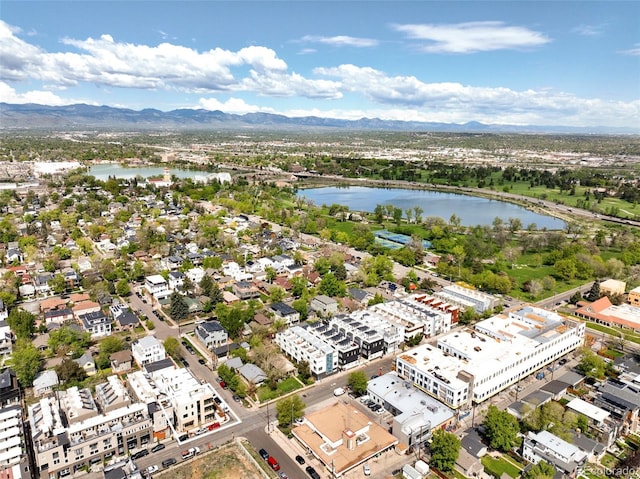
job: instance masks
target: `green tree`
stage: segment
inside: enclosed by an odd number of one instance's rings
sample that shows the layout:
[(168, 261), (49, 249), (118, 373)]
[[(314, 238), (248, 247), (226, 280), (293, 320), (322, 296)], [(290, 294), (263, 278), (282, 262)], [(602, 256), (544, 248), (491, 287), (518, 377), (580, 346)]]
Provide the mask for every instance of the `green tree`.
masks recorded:
[(214, 283), (211, 288), (210, 290), (210, 294), (208, 295), (211, 301), (212, 305), (216, 305), (223, 302), (223, 294), (219, 287), (218, 283)]
[(365, 394), (367, 390), (368, 380), (366, 373), (362, 371), (356, 371), (349, 374), (347, 380), (347, 385), (355, 394), (360, 395)]
[(56, 274), (48, 283), (52, 291), (56, 294), (62, 294), (67, 289), (67, 285), (64, 276), (61, 274)]
[(494, 449), (506, 452), (512, 449), (517, 443), (519, 428), (517, 419), (506, 411), (498, 409), (495, 405), (490, 405), (484, 420), (483, 424), (490, 446)]
[(278, 286), (276, 286), (271, 288), (269, 296), (271, 303), (276, 303), (280, 302), (285, 298), (286, 294), (286, 292), (283, 287)]
[(305, 411), (306, 405), (299, 395), (292, 395), (281, 400), (276, 403), (277, 418), (280, 426), (285, 428), (291, 426), (291, 425), (295, 419), (303, 417)]
[(583, 348), (582, 357), (576, 368), (580, 372), (586, 376), (589, 377), (598, 379), (603, 377), (606, 366), (604, 359), (597, 355), (587, 348)]
[(344, 297), (346, 294), (346, 286), (343, 282), (338, 280), (333, 273), (329, 272), (330, 273), (325, 274), (319, 285), (319, 291), (324, 294), (330, 297)]
[(172, 336), (165, 338), (163, 343), (166, 353), (170, 356), (175, 359), (179, 358), (181, 356), (180, 351), (180, 343), (178, 339)]
[(442, 429), (438, 429), (434, 432), (430, 446), (431, 454), (431, 459), (430, 464), (437, 469), (443, 472), (448, 472), (453, 471), (455, 465), (458, 458), (460, 446), (460, 440), (453, 434), (442, 430)]
[(308, 382), (312, 375), (309, 362), (307, 361), (300, 361), (297, 365), (298, 373), (299, 377), (305, 384)]
[(308, 293), (308, 280), (300, 275), (295, 277), (291, 278), (290, 282), (292, 286), (291, 291), (292, 296), (296, 298), (300, 298)]
[(42, 360), (42, 355), (32, 342), (24, 338), (19, 338), (14, 346), (12, 354), (8, 362), (15, 373), (18, 380), (23, 387), (30, 387), (41, 366)]
[(10, 311), (7, 320), (8, 325), (15, 335), (17, 339), (29, 339), (35, 331), (35, 316), (27, 311), (20, 308), (15, 308)]
[(86, 372), (80, 365), (70, 358), (66, 357), (55, 369), (58, 376), (61, 382), (70, 387), (72, 386), (76, 386), (87, 377)]
[(294, 300), (291, 305), (293, 309), (295, 309), (300, 315), (300, 317), (301, 321), (305, 321), (308, 317), (308, 302), (301, 298), (300, 299)]
[(127, 279), (121, 279), (116, 283), (115, 287), (115, 291), (118, 296), (125, 297), (129, 296), (131, 293), (131, 291), (129, 283)]
[(187, 317), (189, 313), (187, 304), (182, 295), (176, 292), (173, 292), (170, 297), (170, 310), (169, 314), (172, 319), (176, 321), (179, 321)]
[(79, 357), (86, 349), (90, 342), (90, 334), (87, 332), (82, 332), (68, 326), (64, 326), (59, 329), (50, 332), (48, 343), (49, 348), (54, 354), (63, 355), (70, 353), (75, 357)]
[(212, 290), (214, 283), (212, 278), (208, 275), (204, 275), (202, 279), (199, 284), (200, 289), (203, 295), (208, 296), (206, 297), (211, 297)]
[(228, 333), (230, 337), (237, 338), (244, 327), (245, 319), (242, 303), (237, 303), (230, 307), (223, 304), (224, 303), (219, 303), (216, 307), (216, 315), (221, 325)]
[(549, 463), (545, 461), (541, 461), (534, 465), (522, 474), (522, 479), (552, 479), (556, 472), (554, 466)]

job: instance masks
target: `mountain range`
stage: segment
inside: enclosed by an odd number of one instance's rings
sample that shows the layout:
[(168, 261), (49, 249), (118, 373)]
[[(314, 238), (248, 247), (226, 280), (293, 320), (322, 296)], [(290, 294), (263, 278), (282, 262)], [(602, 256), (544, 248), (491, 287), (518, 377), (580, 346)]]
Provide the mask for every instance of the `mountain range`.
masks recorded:
[(60, 106), (51, 106), (35, 104), (16, 104), (0, 103), (0, 130), (74, 130), (97, 129), (153, 130), (162, 129), (207, 130), (205, 129), (305, 130), (429, 131), (436, 132), (521, 133), (594, 134), (638, 134), (640, 131), (628, 128), (525, 125), (505, 125), (485, 124), (473, 121), (462, 124), (433, 122), (386, 120), (375, 118), (363, 118), (356, 120), (347, 120), (312, 116), (302, 117), (288, 117), (283, 115), (264, 113), (231, 114), (216, 110), (212, 111), (200, 109), (179, 109), (165, 112), (155, 109), (136, 110), (83, 104)]

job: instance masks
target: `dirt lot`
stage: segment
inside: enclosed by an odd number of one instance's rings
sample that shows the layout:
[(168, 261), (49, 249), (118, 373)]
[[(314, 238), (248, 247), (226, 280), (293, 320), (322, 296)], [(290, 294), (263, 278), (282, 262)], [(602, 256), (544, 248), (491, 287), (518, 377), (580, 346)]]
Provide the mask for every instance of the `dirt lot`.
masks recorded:
[(161, 471), (153, 475), (155, 479), (236, 479), (240, 478), (247, 479), (261, 479), (262, 477), (258, 470), (236, 443), (231, 443), (214, 450), (204, 452), (194, 459), (189, 461), (183, 465), (179, 464), (165, 471)]

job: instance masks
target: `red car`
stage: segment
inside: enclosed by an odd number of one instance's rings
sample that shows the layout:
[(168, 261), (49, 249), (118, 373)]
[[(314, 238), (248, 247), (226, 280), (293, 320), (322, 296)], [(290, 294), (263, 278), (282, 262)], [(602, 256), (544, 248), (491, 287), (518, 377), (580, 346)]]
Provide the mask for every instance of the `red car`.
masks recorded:
[(272, 456), (270, 456), (267, 462), (271, 466), (274, 471), (278, 471), (280, 468), (279, 464), (276, 459)]

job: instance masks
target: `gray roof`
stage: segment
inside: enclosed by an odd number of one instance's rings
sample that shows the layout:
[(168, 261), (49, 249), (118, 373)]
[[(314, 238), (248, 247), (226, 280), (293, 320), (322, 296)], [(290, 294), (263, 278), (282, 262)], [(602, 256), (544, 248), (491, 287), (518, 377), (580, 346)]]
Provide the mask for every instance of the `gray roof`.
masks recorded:
[(238, 370), (242, 367), (244, 363), (240, 357), (233, 357), (229, 359), (225, 363), (229, 368)]
[(167, 358), (148, 364), (144, 366), (145, 371), (148, 373), (159, 371), (168, 368), (175, 369), (175, 366), (173, 362), (170, 358)]
[(296, 310), (287, 304), (282, 302), (278, 302), (271, 304), (270, 307), (273, 311), (277, 312), (282, 316), (287, 316), (296, 314), (297, 312)]
[(238, 372), (248, 381), (252, 382), (256, 384), (260, 383), (268, 379), (266, 374), (262, 369), (255, 365), (248, 362), (238, 369)]
[(222, 327), (220, 323), (216, 321), (208, 321), (198, 324), (197, 328), (198, 328), (207, 333), (210, 333), (218, 331), (225, 331), (224, 327)]
[(542, 386), (540, 390), (548, 392), (554, 395), (564, 392), (571, 385), (559, 380), (553, 380), (548, 383)]

